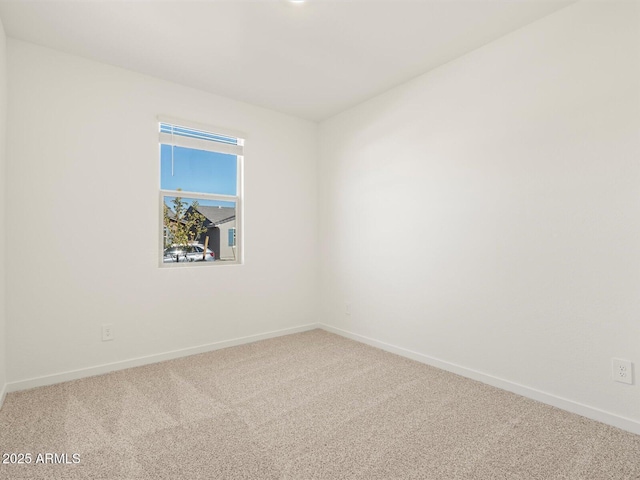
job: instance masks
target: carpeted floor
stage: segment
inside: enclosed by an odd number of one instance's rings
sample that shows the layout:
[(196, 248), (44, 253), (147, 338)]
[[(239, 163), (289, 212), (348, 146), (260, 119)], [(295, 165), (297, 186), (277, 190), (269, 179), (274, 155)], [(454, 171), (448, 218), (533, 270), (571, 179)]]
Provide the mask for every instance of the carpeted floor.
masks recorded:
[[(0, 413), (0, 452), (5, 453), (32, 453), (31, 465), (0, 465), (1, 479), (274, 479), (542, 479), (640, 479), (640, 437), (504, 391), (363, 345), (320, 330), (307, 332), (43, 388), (9, 394)], [(35, 463), (41, 453), (67, 454), (67, 464)], [(78, 454), (80, 463), (73, 464), (73, 454)]]

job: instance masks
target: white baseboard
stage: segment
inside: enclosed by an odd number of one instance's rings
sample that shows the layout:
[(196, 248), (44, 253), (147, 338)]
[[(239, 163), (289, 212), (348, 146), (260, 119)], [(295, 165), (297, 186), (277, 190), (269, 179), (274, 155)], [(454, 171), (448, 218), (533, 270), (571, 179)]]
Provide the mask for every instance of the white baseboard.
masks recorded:
[(526, 397), (569, 412), (616, 427), (635, 434), (640, 434), (640, 422), (613, 414), (590, 406), (509, 381), (462, 366), (451, 363), (374, 339), (337, 328), (320, 322), (319, 328), (374, 347), (444, 370)]
[(1, 388), (0, 389), (0, 408), (1, 410), (6, 397), (7, 391), (7, 384), (3, 384)]
[(17, 381), (8, 383), (5, 387), (6, 392), (12, 392), (59, 383), (103, 374), (124, 369), (141, 366), (212, 351), (224, 348), (251, 343), (258, 341), (320, 328), (319, 324), (314, 323), (296, 327), (274, 331), (192, 347), (146, 356), (70, 371)]

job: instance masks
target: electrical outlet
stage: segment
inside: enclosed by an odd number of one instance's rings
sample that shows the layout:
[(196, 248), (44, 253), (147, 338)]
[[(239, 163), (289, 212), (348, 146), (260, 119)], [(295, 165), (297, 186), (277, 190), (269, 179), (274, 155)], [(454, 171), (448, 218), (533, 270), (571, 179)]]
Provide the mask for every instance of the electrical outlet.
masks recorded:
[(614, 381), (629, 384), (633, 384), (633, 363), (627, 360), (614, 358), (612, 361), (612, 373)]
[(102, 341), (109, 341), (114, 339), (114, 335), (113, 324), (105, 324), (103, 325), (102, 326)]
[(351, 302), (345, 302), (345, 315), (350, 316), (352, 312), (352, 307)]

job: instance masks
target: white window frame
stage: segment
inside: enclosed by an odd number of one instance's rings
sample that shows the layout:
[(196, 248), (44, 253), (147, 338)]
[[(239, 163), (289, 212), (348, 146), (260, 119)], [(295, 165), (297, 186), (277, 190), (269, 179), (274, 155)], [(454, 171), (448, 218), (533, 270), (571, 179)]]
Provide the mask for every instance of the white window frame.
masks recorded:
[[(199, 265), (240, 265), (244, 263), (243, 232), (244, 232), (243, 213), (244, 144), (246, 136), (239, 132), (210, 126), (166, 116), (158, 116), (157, 121), (159, 135), (158, 152), (159, 216), (158, 250), (159, 265), (163, 268), (172, 268)], [(190, 199), (235, 202), (236, 210), (235, 225), (236, 231), (236, 259), (232, 261), (194, 262), (163, 263), (164, 245), (164, 197), (181, 197)], [(161, 148), (162, 144), (183, 147), (220, 153), (236, 155), (236, 195), (211, 194), (181, 190), (162, 190), (161, 185), (161, 173), (160, 162)], [(235, 138), (239, 144), (235, 145), (203, 140), (160, 132), (160, 124), (169, 124), (175, 126), (227, 137)]]

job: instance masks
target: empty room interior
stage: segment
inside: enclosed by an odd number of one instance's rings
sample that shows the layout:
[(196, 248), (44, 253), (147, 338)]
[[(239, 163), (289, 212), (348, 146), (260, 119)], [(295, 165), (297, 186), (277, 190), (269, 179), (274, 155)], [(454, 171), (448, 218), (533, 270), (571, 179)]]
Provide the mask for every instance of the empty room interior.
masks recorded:
[(640, 2), (634, 0), (214, 1), (1, 1), (0, 12), (0, 479), (640, 479)]

